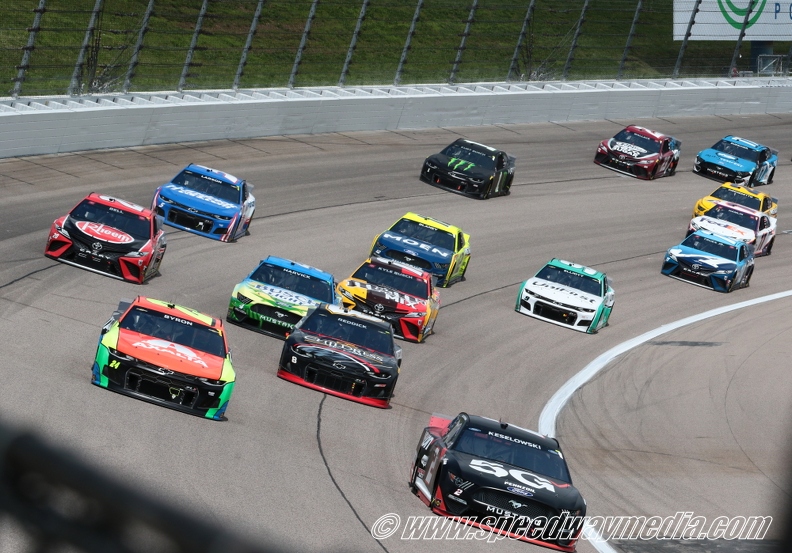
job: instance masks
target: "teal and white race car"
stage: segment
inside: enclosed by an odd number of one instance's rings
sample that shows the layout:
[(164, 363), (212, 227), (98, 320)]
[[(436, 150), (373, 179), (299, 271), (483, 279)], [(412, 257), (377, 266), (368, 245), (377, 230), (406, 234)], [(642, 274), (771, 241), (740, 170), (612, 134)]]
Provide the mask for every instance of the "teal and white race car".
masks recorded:
[(600, 271), (574, 263), (554, 258), (547, 263), (535, 276), (523, 282), (518, 293), (515, 310), (526, 315), (581, 332), (594, 333), (607, 325), (615, 301), (615, 293), (607, 276)]
[(310, 266), (270, 255), (260, 263), (253, 272), (233, 289), (227, 315), (227, 321), (242, 326), (279, 338), (286, 338), (311, 307), (324, 303), (341, 305), (341, 300), (335, 290), (335, 283), (333, 275)]

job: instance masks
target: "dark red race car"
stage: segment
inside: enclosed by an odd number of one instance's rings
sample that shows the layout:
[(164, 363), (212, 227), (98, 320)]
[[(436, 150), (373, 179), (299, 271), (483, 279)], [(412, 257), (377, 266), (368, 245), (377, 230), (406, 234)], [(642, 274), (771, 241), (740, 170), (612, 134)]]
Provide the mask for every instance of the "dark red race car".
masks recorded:
[(596, 164), (627, 175), (641, 179), (649, 180), (674, 174), (679, 161), (681, 142), (675, 138), (652, 130), (637, 126), (631, 125), (616, 134), (613, 138), (602, 141), (598, 147), (594, 160)]
[(141, 284), (149, 278), (157, 274), (166, 249), (166, 241), (161, 219), (148, 209), (133, 203), (106, 195), (91, 193), (66, 215), (55, 220), (51, 228), (45, 249), (45, 255), (62, 262), (119, 279)]

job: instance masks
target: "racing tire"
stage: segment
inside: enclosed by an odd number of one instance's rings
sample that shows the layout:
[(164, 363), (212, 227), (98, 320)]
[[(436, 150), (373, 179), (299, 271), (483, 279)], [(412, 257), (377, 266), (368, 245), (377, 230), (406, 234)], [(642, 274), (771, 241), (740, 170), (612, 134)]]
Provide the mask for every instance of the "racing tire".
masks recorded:
[(773, 183), (774, 175), (776, 169), (774, 168), (773, 168), (770, 173), (767, 181), (767, 184), (771, 184)]
[(245, 236), (250, 236), (250, 232), (249, 230), (250, 226), (252, 223), (253, 216), (255, 215), (255, 208), (252, 214), (251, 212), (251, 214), (250, 219), (247, 227), (245, 231)]
[(771, 254), (774, 243), (774, 237), (773, 237), (765, 249), (764, 256), (770, 256)]
[(410, 480), (409, 479), (408, 485), (410, 490), (414, 495), (418, 496), (419, 492), (415, 482), (417, 478), (418, 459), (416, 457), (414, 464)]
[(675, 160), (671, 165), (670, 169), (668, 173), (668, 176), (673, 176), (676, 174), (676, 170), (678, 165), (679, 160)]
[(750, 285), (750, 281), (752, 277), (753, 271), (753, 267), (751, 267), (751, 268), (747, 275), (744, 279), (742, 286), (742, 288), (748, 288)]
[(755, 178), (756, 172), (754, 171), (751, 175), (747, 182), (747, 186), (750, 188), (754, 188), (755, 184), (756, 184), (756, 180)]
[(490, 183), (485, 191), (480, 193), (479, 195), (479, 199), (484, 200), (489, 199), (490, 197), (490, 192), (492, 185), (492, 183)]

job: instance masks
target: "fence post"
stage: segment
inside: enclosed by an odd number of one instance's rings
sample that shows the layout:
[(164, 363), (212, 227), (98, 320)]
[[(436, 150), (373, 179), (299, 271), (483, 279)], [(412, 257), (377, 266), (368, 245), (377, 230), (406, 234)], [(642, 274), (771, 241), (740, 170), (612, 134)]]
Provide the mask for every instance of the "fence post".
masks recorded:
[(345, 85), (346, 76), (347, 76), (356, 44), (366, 12), (370, 0), (364, 0), (360, 12), (352, 38), (349, 47), (338, 83), (338, 86), (341, 87)]
[(301, 61), (302, 54), (306, 46), (308, 38), (319, 0), (313, 0), (305, 26), (294, 62), (293, 68), (289, 78), (288, 85), (289, 88), (293, 88)]
[(743, 23), (739, 33), (732, 59), (730, 65), (730, 75), (736, 77), (737, 77), (737, 62), (741, 45), (747, 29), (752, 11), (757, 0), (750, 0), (748, 7), (747, 7)]
[(692, 11), (685, 35), (683, 39), (672, 76), (674, 79), (678, 78), (682, 63), (689, 39), (692, 33), (692, 29), (695, 22), (695, 18), (699, 10), (702, 0), (697, 0)]
[(574, 61), (574, 53), (577, 46), (577, 43), (582, 31), (582, 26), (585, 20), (585, 15), (586, 15), (590, 0), (585, 0), (572, 42), (562, 75), (562, 79), (566, 81), (573, 59)]
[(201, 30), (203, 20), (208, 9), (209, 0), (203, 0), (196, 23), (191, 41), (179, 81), (177, 88), (178, 92), (182, 92), (186, 84), (186, 81), (190, 67), (191, 66), (194, 53)]
[(522, 26), (514, 52), (509, 69), (507, 74), (506, 81), (510, 81), (514, 73), (519, 73), (519, 67), (518, 62), (520, 49), (527, 33), (527, 30), (533, 15), (536, 0), (531, 0)]
[(103, 0), (96, 0), (91, 16), (75, 66), (71, 79), (68, 91), (68, 95), (76, 95), (80, 86), (81, 75), (87, 50), (94, 32), (99, 12), (102, 8)]
[(18, 71), (17, 76), (14, 80), (14, 87), (12, 93), (12, 98), (17, 98), (20, 94), (23, 81), (24, 81), (27, 69), (29, 69), (29, 65), (31, 54), (35, 47), (35, 41), (37, 34), (40, 29), (40, 24), (42, 15), (46, 9), (46, 0), (40, 0), (38, 7), (34, 10), (35, 14), (33, 24), (29, 31), (29, 35), (27, 44), (23, 49), (23, 56), (20, 65), (17, 67)]
[(131, 81), (134, 75), (135, 70), (139, 62), (139, 54), (143, 46), (144, 37), (148, 30), (148, 26), (151, 15), (153, 11), (155, 0), (149, 0), (142, 22), (141, 27), (126, 74), (122, 92), (127, 94), (131, 86)]
[(404, 65), (407, 59), (407, 55), (411, 46), (411, 40), (416, 31), (415, 31), (423, 3), (423, 0), (418, 0), (416, 8), (411, 24), (400, 59), (394, 79), (394, 85), (397, 86), (400, 84)]
[(635, 33), (642, 7), (642, 0), (638, 0), (634, 16), (631, 27), (617, 74), (617, 79), (621, 79), (623, 74), (624, 67), (631, 48), (632, 41)]
[(248, 35), (241, 56), (237, 71), (235, 75), (232, 87), (235, 92), (237, 90), (246, 64), (248, 54), (251, 47), (253, 38), (257, 28), (258, 23), (265, 0), (258, 0), (257, 6), (253, 17)]
[(473, 1), (462, 37), (457, 52), (448, 81), (449, 84), (454, 84), (465, 47), (467, 37), (469, 36), (472, 24), (474, 20), (478, 4), (478, 0), (473, 0)]

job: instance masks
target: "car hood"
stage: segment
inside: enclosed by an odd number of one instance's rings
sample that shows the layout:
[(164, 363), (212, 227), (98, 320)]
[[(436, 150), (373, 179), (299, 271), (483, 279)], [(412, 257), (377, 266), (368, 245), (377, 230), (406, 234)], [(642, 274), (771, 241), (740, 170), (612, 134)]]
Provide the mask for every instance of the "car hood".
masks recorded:
[(754, 240), (756, 235), (754, 231), (745, 227), (740, 226), (730, 222), (706, 216), (701, 216), (692, 219), (691, 224), (720, 236), (750, 242)]
[(679, 245), (668, 250), (668, 255), (672, 256), (679, 262), (683, 262), (688, 266), (696, 264), (708, 270), (729, 271), (735, 270), (737, 266), (737, 262), (713, 255), (685, 246)]
[(436, 154), (427, 158), (427, 161), (450, 173), (455, 173), (460, 176), (481, 179), (489, 178), (494, 173), (494, 169), (490, 169), (479, 166), (467, 161), (456, 158), (452, 158), (443, 154)]
[(221, 377), (224, 359), (186, 346), (121, 328), (116, 348), (120, 352), (126, 354), (149, 364), (178, 373), (215, 380), (219, 380)]
[(556, 302), (589, 309), (595, 309), (603, 302), (604, 298), (567, 286), (557, 283), (534, 277), (527, 281), (525, 286), (530, 292)]
[(164, 194), (168, 198), (178, 202), (188, 207), (204, 212), (228, 217), (232, 217), (240, 211), (240, 205), (228, 201), (181, 186), (173, 184), (167, 184), (160, 189), (160, 193)]
[(391, 288), (383, 287), (360, 280), (356, 279), (349, 279), (343, 282), (345, 289), (361, 301), (373, 306), (378, 304), (391, 311), (406, 311), (410, 312), (419, 311), (426, 311), (427, 301)]
[[(101, 223), (95, 223), (88, 221), (76, 221), (69, 216), (63, 222), (63, 228), (72, 236), (78, 239), (82, 242), (92, 245), (93, 249), (100, 250), (105, 249), (118, 252), (133, 252), (139, 250), (149, 239), (140, 239), (110, 225), (105, 225)], [(101, 247), (98, 248), (93, 246), (98, 243)]]
[(655, 158), (659, 156), (659, 153), (650, 152), (645, 149), (630, 143), (622, 142), (612, 138), (604, 142), (608, 149), (612, 151), (616, 155), (624, 155), (627, 159), (636, 160), (645, 160)]
[(379, 242), (389, 248), (401, 251), (419, 258), (424, 259), (432, 263), (451, 263), (454, 253), (453, 251), (443, 248), (390, 231), (386, 231), (377, 238)]
[(712, 149), (707, 149), (699, 152), (698, 157), (707, 162), (715, 164), (737, 171), (751, 171), (756, 168), (756, 164), (754, 162)]
[(395, 357), (364, 348), (358, 345), (325, 336), (305, 332), (300, 330), (294, 333), (288, 338), (286, 348), (291, 344), (291, 350), (298, 354), (312, 357), (315, 361), (342, 372), (346, 372), (355, 375), (366, 375), (387, 374), (394, 375), (398, 373), (398, 367)]
[(282, 288), (250, 279), (245, 279), (240, 285), (239, 291), (262, 303), (268, 304), (279, 308), (292, 309), (296, 307), (305, 307), (300, 311), (304, 314), (309, 306), (318, 305), (322, 301), (295, 292), (291, 290)]

